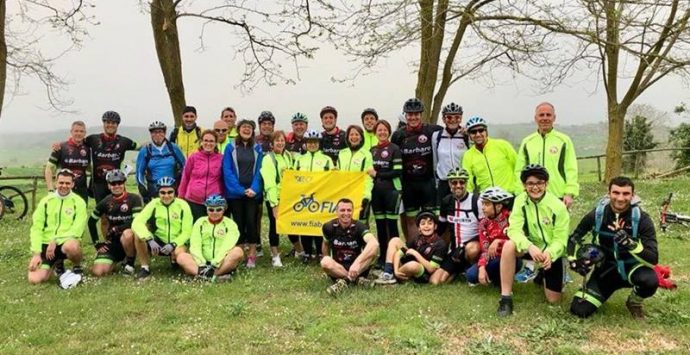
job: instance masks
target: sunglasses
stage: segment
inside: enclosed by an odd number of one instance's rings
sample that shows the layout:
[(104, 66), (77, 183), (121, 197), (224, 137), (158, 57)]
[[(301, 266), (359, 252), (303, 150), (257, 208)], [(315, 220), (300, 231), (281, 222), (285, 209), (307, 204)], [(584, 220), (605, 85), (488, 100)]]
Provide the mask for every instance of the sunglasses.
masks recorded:
[(175, 191), (173, 190), (161, 190), (160, 192), (159, 190), (159, 195), (171, 195), (175, 193)]
[(469, 134), (474, 134), (483, 133), (487, 130), (483, 128), (478, 128), (480, 129), (476, 129), (468, 131)]
[(222, 207), (207, 207), (207, 212), (215, 213), (219, 212), (223, 212), (224, 210), (224, 208)]
[(450, 183), (452, 185), (465, 185), (466, 183), (466, 181), (460, 180), (451, 180)]
[(227, 129), (215, 129), (214, 131), (218, 133), (225, 133), (229, 130)]
[(108, 184), (114, 186), (119, 186), (124, 185), (124, 182), (122, 181), (117, 181), (113, 182), (109, 182)]

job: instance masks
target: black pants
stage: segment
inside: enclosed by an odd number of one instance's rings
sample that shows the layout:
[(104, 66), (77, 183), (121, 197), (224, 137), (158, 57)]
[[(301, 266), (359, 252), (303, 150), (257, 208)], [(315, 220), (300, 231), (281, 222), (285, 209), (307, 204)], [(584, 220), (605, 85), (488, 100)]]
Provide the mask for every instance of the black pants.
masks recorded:
[(92, 179), (91, 184), (91, 188), (92, 194), (96, 203), (97, 204), (111, 193), (105, 181), (101, 182), (99, 181), (93, 181)]
[(269, 240), (269, 244), (271, 247), (275, 247), (279, 246), (279, 236), (277, 232), (276, 220), (273, 214), (273, 210), (268, 201), (265, 204), (268, 217), (269, 221), (269, 230), (268, 234)]
[(205, 205), (198, 204), (191, 202), (187, 201), (187, 202), (190, 207), (192, 214), (194, 223), (198, 220), (198, 219), (207, 215), (207, 213)]
[(586, 290), (581, 290), (577, 292), (571, 304), (571, 312), (580, 317), (585, 318), (591, 315), (616, 291), (622, 288), (633, 288), (633, 293), (642, 298), (648, 298), (655, 294), (658, 287), (658, 279), (654, 270), (646, 266), (641, 266), (634, 270), (630, 275), (629, 280), (624, 280), (613, 263), (606, 263), (600, 267), (595, 268), (586, 284)]
[(447, 180), (438, 180), (437, 195), (437, 205), (439, 205), (440, 206), (442, 199), (451, 193), (449, 184)]
[(158, 191), (157, 191), (155, 182), (151, 181), (147, 181), (146, 186), (144, 186), (140, 184), (138, 184), (138, 188), (140, 195), (142, 198), (144, 203), (148, 203), (149, 202), (154, 198), (158, 197)]
[(257, 210), (260, 202), (253, 198), (244, 197), (240, 199), (229, 199), (229, 204), (233, 219), (238, 226), (240, 233), (240, 237), (238, 241), (239, 244), (249, 243), (250, 244), (259, 244), (259, 238), (256, 227)]
[(322, 245), (322, 241), (323, 243), (322, 237), (302, 236), (300, 238), (305, 254), (309, 256), (314, 255), (321, 255)]

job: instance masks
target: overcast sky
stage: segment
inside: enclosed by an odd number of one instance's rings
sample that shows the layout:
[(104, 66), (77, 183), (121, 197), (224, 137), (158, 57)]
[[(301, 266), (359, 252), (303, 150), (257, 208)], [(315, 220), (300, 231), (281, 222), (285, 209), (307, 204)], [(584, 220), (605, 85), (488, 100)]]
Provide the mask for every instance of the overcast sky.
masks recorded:
[[(204, 53), (198, 51), (199, 22), (187, 18), (178, 22), (182, 50), (183, 74), (188, 104), (197, 106), (200, 124), (207, 128), (218, 117), (222, 107), (235, 106), (240, 118), (256, 119), (261, 110), (271, 110), (278, 119), (278, 127), (288, 128), (290, 115), (298, 111), (305, 112), (312, 122), (318, 122), (318, 110), (325, 105), (335, 106), (340, 111), (339, 126), (359, 122), (359, 115), (364, 107), (375, 107), (383, 119), (396, 120), (404, 101), (415, 94), (416, 73), (410, 64), (418, 55), (418, 50), (412, 47), (380, 62), (378, 73), (357, 79), (354, 83), (333, 83), (331, 77), (344, 75), (352, 66), (347, 60), (324, 44), (313, 60), (302, 62), (301, 80), (296, 85), (260, 86), (247, 95), (234, 87), (241, 76), (243, 63), (232, 56), (232, 49), (219, 33), (209, 32)], [(6, 97), (0, 124), (0, 132), (40, 130), (51, 130), (66, 127), (75, 119), (85, 120), (89, 126), (100, 126), (100, 115), (107, 110), (115, 110), (121, 114), (125, 126), (143, 126), (154, 120), (162, 120), (169, 124), (173, 122), (161, 72), (157, 61), (148, 14), (141, 13), (135, 1), (99, 1), (94, 13), (101, 24), (89, 30), (90, 35), (80, 51), (71, 53), (61, 59), (55, 69), (71, 82), (66, 96), (72, 98), (77, 114), (64, 114), (47, 111), (44, 90), (38, 83), (25, 80), (21, 96)], [(445, 102), (453, 101), (464, 106), (466, 119), (477, 114), (495, 123), (529, 122), (536, 103), (550, 100), (557, 107), (558, 123), (563, 124), (604, 121), (605, 117), (605, 103), (602, 90), (595, 92), (595, 80), (577, 80), (568, 87), (562, 86), (550, 94), (537, 95), (532, 82), (507, 76), (496, 80), (498, 88), (486, 88), (483, 84), (462, 81), (450, 88)], [(661, 81), (636, 102), (650, 104), (663, 111), (670, 111), (681, 101), (689, 101), (690, 95), (679, 79), (672, 78)]]

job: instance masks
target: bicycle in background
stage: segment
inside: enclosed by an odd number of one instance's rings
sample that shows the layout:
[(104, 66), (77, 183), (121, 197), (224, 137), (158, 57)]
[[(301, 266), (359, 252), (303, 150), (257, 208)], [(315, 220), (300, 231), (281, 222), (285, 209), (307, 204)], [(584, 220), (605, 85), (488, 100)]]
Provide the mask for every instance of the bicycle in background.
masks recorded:
[(670, 212), (669, 208), (673, 194), (674, 193), (670, 193), (667, 198), (663, 201), (661, 206), (660, 221), (660, 228), (664, 233), (670, 224), (678, 224), (682, 225), (686, 227), (690, 227), (690, 216), (685, 215), (675, 212)]
[[(25, 194), (19, 188), (12, 186), (0, 186), (0, 219), (4, 217), (20, 220), (24, 218), (28, 211), (28, 201)], [(4, 168), (5, 167), (0, 167), (0, 176)]]

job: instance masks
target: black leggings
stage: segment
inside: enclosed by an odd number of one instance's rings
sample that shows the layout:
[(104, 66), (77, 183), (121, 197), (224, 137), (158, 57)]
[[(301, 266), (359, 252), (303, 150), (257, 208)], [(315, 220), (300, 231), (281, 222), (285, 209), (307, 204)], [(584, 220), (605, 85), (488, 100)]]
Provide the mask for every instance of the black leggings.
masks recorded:
[[(309, 256), (312, 255), (321, 255), (322, 247), (322, 243), (323, 241), (321, 237), (301, 236), (301, 241), (305, 254)], [(314, 250), (314, 246), (315, 248), (317, 250)]]
[(108, 187), (106, 182), (92, 181), (91, 184), (91, 188), (92, 194), (96, 203), (97, 204), (111, 193)]
[(614, 292), (622, 288), (633, 288), (633, 293), (642, 298), (648, 298), (655, 294), (658, 287), (658, 279), (654, 270), (646, 266), (639, 266), (630, 276), (629, 281), (622, 278), (617, 269), (615, 264), (611, 263), (606, 263), (593, 271), (586, 285), (586, 292), (583, 296), (583, 289), (576, 293), (571, 305), (571, 312), (575, 315), (584, 318), (588, 317), (594, 313)]
[(279, 246), (279, 236), (276, 230), (276, 220), (273, 214), (273, 210), (268, 201), (265, 203), (266, 209), (269, 221), (269, 231), (268, 235), (269, 239), (269, 244), (271, 247), (275, 247)]
[(192, 213), (194, 223), (198, 220), (198, 219), (207, 215), (206, 207), (203, 205), (187, 201), (188, 204)]
[(375, 219), (376, 225), (380, 252), (378, 260), (379, 260), (379, 263), (384, 263), (386, 257), (388, 242), (393, 238), (399, 236), (398, 229), (397, 220), (391, 219)]
[(245, 244), (243, 243), (255, 244), (259, 244), (259, 238), (256, 227), (257, 210), (260, 202), (253, 198), (244, 197), (240, 199), (229, 199), (229, 204), (233, 219), (238, 226), (240, 233), (240, 237), (237, 244)]

